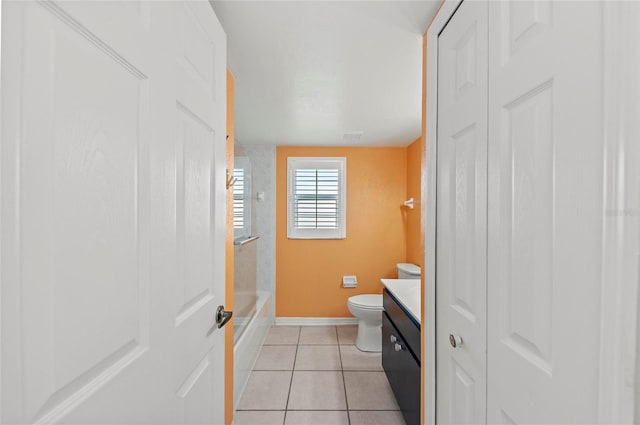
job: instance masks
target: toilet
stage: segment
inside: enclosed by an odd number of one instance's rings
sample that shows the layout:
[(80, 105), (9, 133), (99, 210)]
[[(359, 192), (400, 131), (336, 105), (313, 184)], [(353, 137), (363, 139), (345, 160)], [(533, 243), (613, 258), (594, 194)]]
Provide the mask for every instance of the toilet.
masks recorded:
[[(380, 294), (362, 294), (349, 297), (347, 302), (348, 308), (352, 315), (358, 319), (358, 330), (355, 345), (359, 350), (369, 352), (380, 352), (382, 347), (381, 334), (383, 303), (383, 296)], [(398, 263), (397, 270), (399, 279), (420, 279), (420, 268), (414, 264), (404, 263)]]

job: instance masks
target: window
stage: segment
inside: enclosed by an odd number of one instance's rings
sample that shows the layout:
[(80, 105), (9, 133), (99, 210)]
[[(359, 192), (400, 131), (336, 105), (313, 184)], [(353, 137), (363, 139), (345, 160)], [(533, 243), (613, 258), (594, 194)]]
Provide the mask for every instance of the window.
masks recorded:
[(245, 217), (245, 205), (244, 174), (244, 169), (240, 168), (235, 168), (233, 172), (233, 177), (235, 178), (235, 182), (233, 186), (233, 221), (234, 229), (244, 229)]
[(247, 156), (236, 156), (234, 159), (234, 167), (233, 176), (235, 179), (233, 186), (233, 217), (234, 239), (241, 239), (251, 236), (252, 226), (252, 189), (251, 184), (252, 180), (251, 165)]
[(292, 239), (344, 239), (346, 235), (346, 158), (342, 157), (320, 158), (298, 157), (289, 157), (288, 162), (288, 237)]

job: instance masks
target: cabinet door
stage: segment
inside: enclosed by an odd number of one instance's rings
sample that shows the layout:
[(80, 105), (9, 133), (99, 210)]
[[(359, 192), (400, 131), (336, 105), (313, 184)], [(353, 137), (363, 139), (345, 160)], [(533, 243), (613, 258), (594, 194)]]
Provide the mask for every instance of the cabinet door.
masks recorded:
[[(420, 421), (420, 367), (409, 351), (401, 335), (389, 319), (385, 312), (383, 313), (382, 342), (382, 360), (384, 369), (397, 401), (404, 416), (407, 425), (418, 425)], [(400, 349), (396, 352), (396, 343)]]

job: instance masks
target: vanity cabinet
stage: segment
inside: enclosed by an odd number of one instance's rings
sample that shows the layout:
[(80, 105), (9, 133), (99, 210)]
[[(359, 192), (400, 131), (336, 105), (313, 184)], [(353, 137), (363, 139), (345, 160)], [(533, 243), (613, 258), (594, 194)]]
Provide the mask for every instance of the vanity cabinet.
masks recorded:
[(384, 311), (382, 321), (382, 365), (407, 425), (418, 425), (420, 421), (420, 326), (407, 312), (389, 291), (385, 289), (383, 295)]

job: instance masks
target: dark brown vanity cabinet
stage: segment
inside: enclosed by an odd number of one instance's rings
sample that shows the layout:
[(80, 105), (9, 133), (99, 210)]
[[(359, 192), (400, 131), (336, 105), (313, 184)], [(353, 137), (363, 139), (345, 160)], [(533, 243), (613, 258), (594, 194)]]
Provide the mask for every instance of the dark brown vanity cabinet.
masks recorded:
[(402, 412), (407, 425), (419, 425), (420, 421), (420, 326), (404, 309), (389, 291), (385, 289), (383, 295), (384, 311), (382, 325), (382, 362), (384, 370)]

